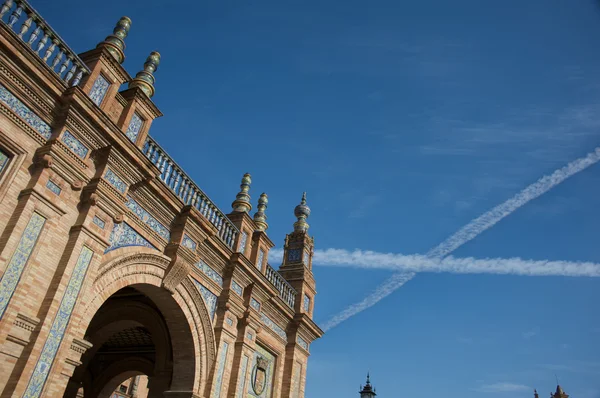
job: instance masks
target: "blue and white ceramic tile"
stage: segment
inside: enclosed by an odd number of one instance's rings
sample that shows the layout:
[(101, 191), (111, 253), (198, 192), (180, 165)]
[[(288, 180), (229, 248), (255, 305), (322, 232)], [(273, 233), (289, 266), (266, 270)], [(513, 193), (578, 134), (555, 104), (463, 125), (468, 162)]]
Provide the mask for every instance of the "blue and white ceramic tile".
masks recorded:
[(238, 252), (245, 253), (245, 251), (247, 240), (248, 234), (244, 231), (241, 236), (239, 246)]
[(232, 280), (231, 289), (236, 292), (239, 296), (243, 296), (243, 288), (234, 280)]
[(300, 388), (301, 380), (302, 364), (299, 362), (295, 362), (293, 374), (292, 379), (292, 393), (291, 397), (294, 398), (300, 398)]
[[(272, 395), (273, 381), (274, 371), (276, 363), (276, 358), (269, 352), (262, 347), (257, 344), (256, 349), (254, 354), (252, 363), (251, 374), (247, 389), (248, 397), (257, 398), (270, 398)], [(259, 357), (267, 360), (268, 364), (266, 371), (266, 385), (263, 391), (258, 395), (253, 386), (254, 375), (256, 371), (257, 360)]]
[(182, 241), (182, 246), (186, 247), (193, 251), (196, 251), (197, 247), (197, 243), (186, 234), (184, 234)]
[(105, 227), (105, 221), (96, 216), (94, 216), (93, 220), (92, 220), (94, 224), (95, 224), (102, 229), (106, 228)]
[(240, 371), (240, 375), (238, 383), (236, 390), (236, 398), (243, 398), (243, 393), (247, 375), (247, 369), (249, 358), (247, 355), (244, 355), (242, 359), (242, 365)]
[(126, 131), (126, 135), (130, 140), (131, 141), (135, 143), (139, 134), (140, 131), (143, 124), (143, 119), (136, 113), (134, 113), (131, 119), (127, 129)]
[(61, 191), (61, 188), (51, 180), (48, 180), (47, 184), (46, 185), (47, 188), (56, 195), (60, 195)]
[(283, 339), (287, 341), (287, 336), (285, 330), (278, 325), (274, 322), (266, 315), (262, 312), (261, 313), (261, 319), (264, 324), (272, 330), (279, 336)]
[(302, 337), (298, 336), (297, 338), (297, 342), (300, 346), (306, 350), (308, 350), (308, 344)]
[(194, 279), (194, 281), (202, 296), (209, 311), (212, 320), (216, 311), (217, 301), (217, 296), (209, 290), (199, 282)]
[(291, 249), (287, 251), (288, 257), (288, 261), (293, 262), (301, 261), (302, 251), (301, 249)]
[(217, 377), (214, 390), (213, 391), (213, 398), (217, 398), (221, 397), (221, 390), (222, 386), (226, 360), (227, 356), (228, 348), (228, 343), (223, 341), (219, 355), (219, 359), (217, 371)]
[(218, 273), (204, 262), (205, 261), (200, 260), (196, 265), (203, 273), (222, 287), (223, 285), (223, 279), (219, 273)]
[(9, 162), (9, 157), (4, 151), (0, 150), (0, 171), (1, 173)]
[(303, 309), (308, 312), (310, 307), (310, 297), (308, 297), (305, 293), (303, 300)]
[(226, 317), (226, 322), (229, 326), (233, 326), (233, 319), (228, 317), (227, 319)]
[(87, 247), (83, 247), (78, 258), (55, 318), (53, 322), (47, 339), (43, 347), (39, 358), (26, 390), (23, 396), (25, 398), (39, 398), (56, 354), (59, 348), (82, 284), (86, 273), (93, 256), (93, 251)]
[(257, 261), (256, 266), (258, 269), (262, 269), (262, 265), (264, 260), (265, 252), (261, 249), (260, 249)]
[(105, 253), (122, 247), (135, 246), (141, 246), (156, 249), (155, 247), (136, 231), (129, 225), (125, 222), (118, 224), (114, 224), (113, 230), (111, 232), (109, 240), (110, 246), (106, 249)]
[(61, 141), (72, 151), (81, 158), (85, 158), (89, 150), (84, 144), (71, 133), (66, 129), (62, 136)]
[(115, 174), (110, 168), (107, 168), (106, 173), (105, 171), (104, 179), (110, 184), (117, 189), (120, 193), (125, 194), (125, 193), (127, 189), (127, 184), (124, 183), (122, 179)]
[(158, 221), (147, 211), (133, 199), (128, 196), (128, 201), (126, 202), (126, 206), (142, 221), (161, 236), (169, 242), (170, 237), (170, 233), (168, 229), (162, 224)]
[(46, 139), (49, 139), (51, 135), (51, 127), (13, 95), (10, 91), (0, 84), (0, 101), (5, 104), (35, 130)]
[(36, 244), (42, 229), (45, 223), (46, 219), (37, 213), (33, 213), (21, 237), (16, 249), (11, 258), (3, 275), (0, 280), (0, 319), (1, 319), (20, 279), (23, 270)]
[(99, 75), (95, 82), (90, 91), (89, 96), (96, 105), (100, 106), (108, 88), (111, 84), (101, 75)]
[(251, 307), (255, 309), (256, 311), (260, 311), (260, 304), (256, 299), (252, 298), (251, 297), (250, 303)]

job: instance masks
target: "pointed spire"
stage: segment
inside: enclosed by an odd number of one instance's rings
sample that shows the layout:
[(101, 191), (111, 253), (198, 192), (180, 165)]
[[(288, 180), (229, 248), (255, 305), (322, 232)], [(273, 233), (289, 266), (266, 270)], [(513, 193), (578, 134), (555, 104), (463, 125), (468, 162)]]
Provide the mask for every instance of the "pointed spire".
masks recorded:
[(534, 398), (539, 398), (539, 396), (537, 390), (538, 389), (534, 389)]
[(268, 229), (267, 218), (265, 211), (267, 208), (268, 201), (268, 197), (266, 193), (262, 193), (258, 201), (257, 211), (254, 216), (254, 220), (256, 224), (258, 231), (265, 231)]
[(150, 53), (144, 64), (144, 69), (136, 74), (135, 78), (129, 82), (129, 88), (135, 87), (139, 87), (148, 97), (152, 97), (155, 92), (154, 86), (155, 78), (153, 74), (157, 69), (160, 62), (160, 54), (155, 51)]
[(117, 22), (112, 34), (105, 38), (105, 40), (97, 45), (97, 48), (105, 47), (110, 53), (119, 63), (123, 63), (125, 57), (124, 53), (125, 45), (124, 40), (128, 34), (131, 26), (131, 18), (124, 16)]
[(309, 207), (307, 206), (306, 201), (306, 192), (304, 192), (302, 198), (301, 203), (295, 208), (294, 213), (298, 220), (294, 224), (294, 232), (307, 232), (309, 228), (309, 224), (305, 221), (310, 215), (311, 211)]
[(235, 200), (232, 204), (232, 208), (234, 212), (244, 212), (248, 213), (252, 208), (250, 201), (250, 197), (249, 193), (251, 181), (251, 176), (249, 173), (245, 173), (241, 181), (240, 192), (236, 196)]

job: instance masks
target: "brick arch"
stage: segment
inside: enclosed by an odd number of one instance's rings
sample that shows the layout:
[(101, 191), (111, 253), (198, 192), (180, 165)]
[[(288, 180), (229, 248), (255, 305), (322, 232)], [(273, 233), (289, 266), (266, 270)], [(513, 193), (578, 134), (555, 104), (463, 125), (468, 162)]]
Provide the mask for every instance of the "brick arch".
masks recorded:
[[(169, 324), (187, 324), (192, 336), (191, 342), (183, 336), (186, 332), (174, 327), (169, 328), (173, 340), (174, 374), (181, 375), (189, 374), (193, 368), (193, 391), (199, 393), (205, 391), (208, 380), (209, 368), (215, 361), (216, 353), (216, 343), (209, 312), (199, 292), (189, 278), (184, 278), (172, 294), (161, 286), (172, 259), (154, 250), (140, 247), (130, 247), (116, 250), (106, 255), (105, 260), (96, 270), (94, 278), (84, 300), (83, 307), (79, 312), (80, 316), (74, 333), (83, 337), (94, 316), (106, 300), (119, 290), (125, 287), (132, 286), (141, 291), (153, 300)], [(174, 379), (170, 389), (181, 390), (188, 389), (186, 377), (178, 377)]]
[[(142, 358), (133, 357), (116, 363), (110, 368), (105, 371), (100, 377), (100, 381), (99, 385), (103, 387), (98, 391), (91, 391), (89, 394), (90, 397), (105, 398), (110, 398), (113, 391), (123, 382), (131, 377), (140, 375), (153, 376), (153, 366), (152, 362)], [(84, 394), (88, 393), (84, 389)]]

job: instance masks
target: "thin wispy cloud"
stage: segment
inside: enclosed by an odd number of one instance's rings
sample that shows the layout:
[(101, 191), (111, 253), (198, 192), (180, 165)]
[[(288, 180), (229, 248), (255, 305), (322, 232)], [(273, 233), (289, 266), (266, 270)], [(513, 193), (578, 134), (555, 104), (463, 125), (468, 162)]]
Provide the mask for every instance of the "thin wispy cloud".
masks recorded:
[(482, 393), (496, 393), (519, 392), (532, 390), (531, 388), (525, 385), (515, 383), (507, 382), (501, 382), (497, 383), (489, 384), (484, 384), (472, 390)]

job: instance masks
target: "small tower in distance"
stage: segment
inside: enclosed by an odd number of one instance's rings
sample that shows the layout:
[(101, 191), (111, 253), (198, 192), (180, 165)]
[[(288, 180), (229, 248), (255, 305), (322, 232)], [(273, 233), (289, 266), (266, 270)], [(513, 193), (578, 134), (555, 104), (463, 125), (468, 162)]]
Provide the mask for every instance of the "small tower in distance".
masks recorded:
[(534, 398), (539, 398), (539, 397), (538, 393), (536, 389), (534, 389)]
[(370, 375), (371, 374), (367, 373), (367, 378), (365, 386), (360, 386), (360, 392), (359, 390), (360, 398), (373, 398), (377, 395), (374, 388), (371, 386), (370, 379)]
[(560, 385), (557, 385), (556, 390), (556, 391), (553, 395), (551, 392), (551, 398), (569, 398), (569, 395), (565, 393)]

